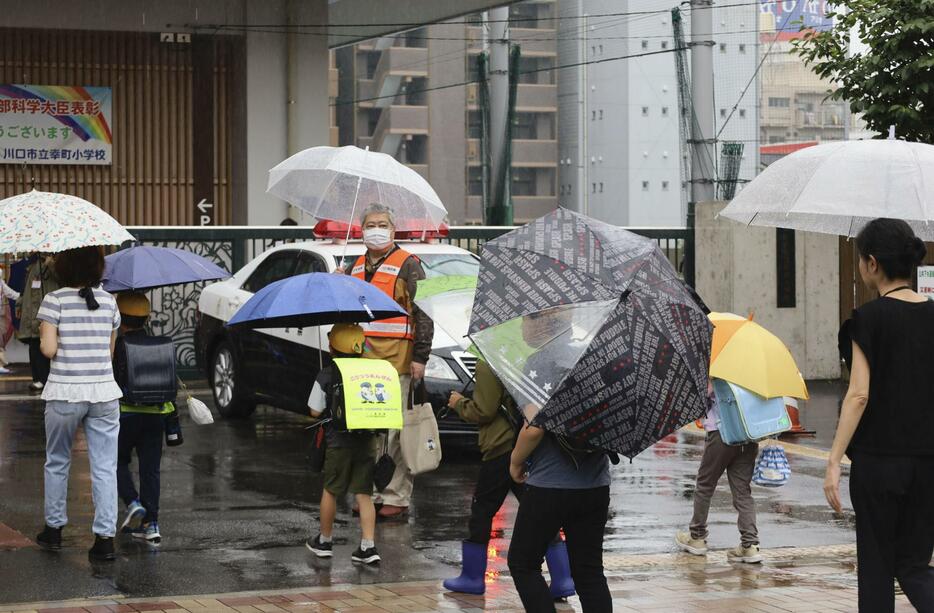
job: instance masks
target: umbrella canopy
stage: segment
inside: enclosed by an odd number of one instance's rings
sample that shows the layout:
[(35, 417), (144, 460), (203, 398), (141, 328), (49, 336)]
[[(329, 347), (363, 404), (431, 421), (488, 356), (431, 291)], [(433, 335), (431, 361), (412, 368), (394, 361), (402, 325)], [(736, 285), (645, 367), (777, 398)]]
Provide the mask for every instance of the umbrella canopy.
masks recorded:
[(477, 283), (477, 277), (465, 275), (449, 275), (430, 278), (418, 281), (415, 302), (418, 307), (432, 319), (434, 323), (466, 350), (471, 345), (467, 334)]
[(853, 237), (869, 221), (883, 216), (908, 221), (918, 236), (926, 240), (934, 240), (934, 184), (934, 146), (892, 139), (834, 142), (801, 149), (773, 163), (749, 183), (720, 214), (725, 217), (750, 225), (788, 228)]
[(354, 224), (356, 215), (371, 203), (378, 202), (393, 208), (397, 231), (437, 230), (448, 214), (440, 199), (428, 182), (419, 174), (387, 154), (365, 150), (352, 146), (337, 147), (319, 146), (296, 153), (270, 170), (267, 191), (310, 213), (314, 218)]
[(112, 292), (149, 289), (200, 281), (207, 281), (227, 278), (231, 275), (224, 269), (203, 257), (182, 249), (147, 246), (135, 246), (107, 256), (102, 289)]
[(772, 398), (785, 396), (805, 399), (809, 397), (805, 383), (791, 353), (779, 338), (752, 320), (730, 313), (711, 313), (709, 316), (714, 325), (713, 340), (711, 355), (710, 376), (731, 382), (766, 398)]
[[(654, 241), (563, 209), (559, 210), (484, 245), (478, 289), (470, 323), (470, 337), (533, 424), (599, 448), (615, 451), (631, 457), (676, 429), (706, 413), (706, 396), (712, 325)], [(522, 337), (516, 339), (517, 320)]]
[(99, 245), (116, 245), (135, 240), (115, 219), (93, 204), (76, 196), (32, 190), (0, 201), (0, 217), (4, 222), (0, 229), (0, 253), (14, 253), (37, 252), (54, 253), (81, 247)]
[(346, 322), (350, 323), (371, 321), (406, 315), (406, 311), (377, 287), (351, 276), (329, 273), (306, 273), (277, 281), (268, 285), (255, 294), (236, 312), (227, 325), (246, 329), (300, 327)]

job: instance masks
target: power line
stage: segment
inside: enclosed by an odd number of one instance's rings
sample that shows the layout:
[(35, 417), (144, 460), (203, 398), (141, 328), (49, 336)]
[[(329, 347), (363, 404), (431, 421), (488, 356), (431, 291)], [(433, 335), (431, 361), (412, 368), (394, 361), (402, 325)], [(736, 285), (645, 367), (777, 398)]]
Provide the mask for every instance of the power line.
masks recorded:
[[(179, 27), (194, 30), (200, 30), (204, 29), (217, 31), (228, 29), (245, 30), (249, 31), (255, 28), (280, 30), (284, 28), (314, 28), (327, 30), (329, 35), (336, 35), (340, 33), (330, 33), (333, 28), (370, 28), (379, 27), (418, 28), (430, 25), (477, 25), (475, 21), (462, 20), (432, 23), (418, 22), (348, 23), (337, 24), (323, 23), (291, 24), (286, 25), (278, 23), (262, 24), (166, 24), (166, 28)], [(543, 17), (537, 16), (520, 16), (497, 20), (487, 20), (483, 23), (519, 23), (574, 20), (608, 17), (666, 15), (670, 13), (670, 9), (660, 9), (656, 10), (631, 11), (582, 15), (571, 15)], [(719, 5), (704, 10), (768, 5), (781, 3), (785, 0), (759, 0)], [(359, 36), (359, 33), (350, 35)]]
[[(683, 49), (683, 47), (613, 57), (572, 63), (555, 66), (519, 71), (517, 75), (522, 75), (553, 71), (600, 63), (671, 53)], [(478, 78), (472, 80), (406, 91), (407, 94), (416, 94), (464, 86), (479, 82)], [(337, 100), (329, 106), (341, 106), (390, 98), (396, 98), (399, 94), (394, 94), (349, 100)]]

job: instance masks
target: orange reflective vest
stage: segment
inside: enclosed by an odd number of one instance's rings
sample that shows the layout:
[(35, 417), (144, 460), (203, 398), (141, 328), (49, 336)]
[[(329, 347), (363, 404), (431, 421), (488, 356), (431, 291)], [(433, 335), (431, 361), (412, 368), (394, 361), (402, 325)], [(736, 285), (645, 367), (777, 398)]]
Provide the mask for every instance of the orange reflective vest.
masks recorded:
[[(401, 249), (396, 249), (383, 261), (373, 275), (370, 283), (380, 289), (395, 301), (395, 287), (402, 265), (411, 254)], [(398, 317), (360, 324), (367, 337), (394, 338), (409, 340), (414, 340), (410, 316), (400, 316)], [(366, 281), (365, 272), (366, 253), (357, 259), (352, 269), (352, 276)]]

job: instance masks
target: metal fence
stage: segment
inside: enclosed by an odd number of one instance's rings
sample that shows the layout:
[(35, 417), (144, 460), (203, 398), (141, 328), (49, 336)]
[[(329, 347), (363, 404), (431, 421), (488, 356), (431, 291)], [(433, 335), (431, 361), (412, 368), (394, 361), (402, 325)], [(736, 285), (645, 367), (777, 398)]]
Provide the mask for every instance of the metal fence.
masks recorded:
[[(317, 239), (312, 236), (309, 227), (146, 227), (127, 228), (142, 244), (185, 249), (212, 260), (231, 272), (237, 271), (255, 257), (279, 244), (329, 239)], [(203, 375), (197, 371), (194, 346), (194, 336), (199, 294), (205, 283), (194, 283), (152, 290), (150, 296), (153, 309), (150, 325), (153, 334), (171, 336), (175, 341), (178, 360), (178, 373), (184, 378), (196, 378)], [(688, 230), (681, 228), (656, 228), (650, 229), (630, 228), (631, 231), (656, 240), (676, 269), (681, 271), (686, 252)], [(511, 227), (490, 227), (468, 226), (451, 228), (448, 236), (438, 241), (456, 245), (479, 255), (484, 242), (508, 232)]]

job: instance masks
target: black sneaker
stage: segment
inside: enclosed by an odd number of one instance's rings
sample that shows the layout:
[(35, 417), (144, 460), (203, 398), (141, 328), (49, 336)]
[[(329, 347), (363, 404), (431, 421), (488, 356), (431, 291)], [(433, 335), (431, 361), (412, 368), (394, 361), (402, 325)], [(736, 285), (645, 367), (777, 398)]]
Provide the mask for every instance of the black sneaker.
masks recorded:
[(36, 536), (36, 542), (42, 549), (50, 551), (56, 551), (61, 549), (61, 539), (62, 527), (55, 528), (45, 525), (44, 530)]
[(95, 535), (95, 541), (93, 546), (88, 553), (90, 559), (102, 561), (111, 561), (116, 559), (113, 537), (103, 537), (99, 535)]
[(321, 542), (319, 533), (314, 539), (308, 539), (305, 544), (307, 548), (320, 558), (330, 558), (333, 554), (332, 542), (325, 543)]
[(351, 557), (353, 562), (359, 562), (365, 564), (374, 564), (380, 562), (381, 558), (375, 546), (364, 550), (359, 547), (353, 552)]

